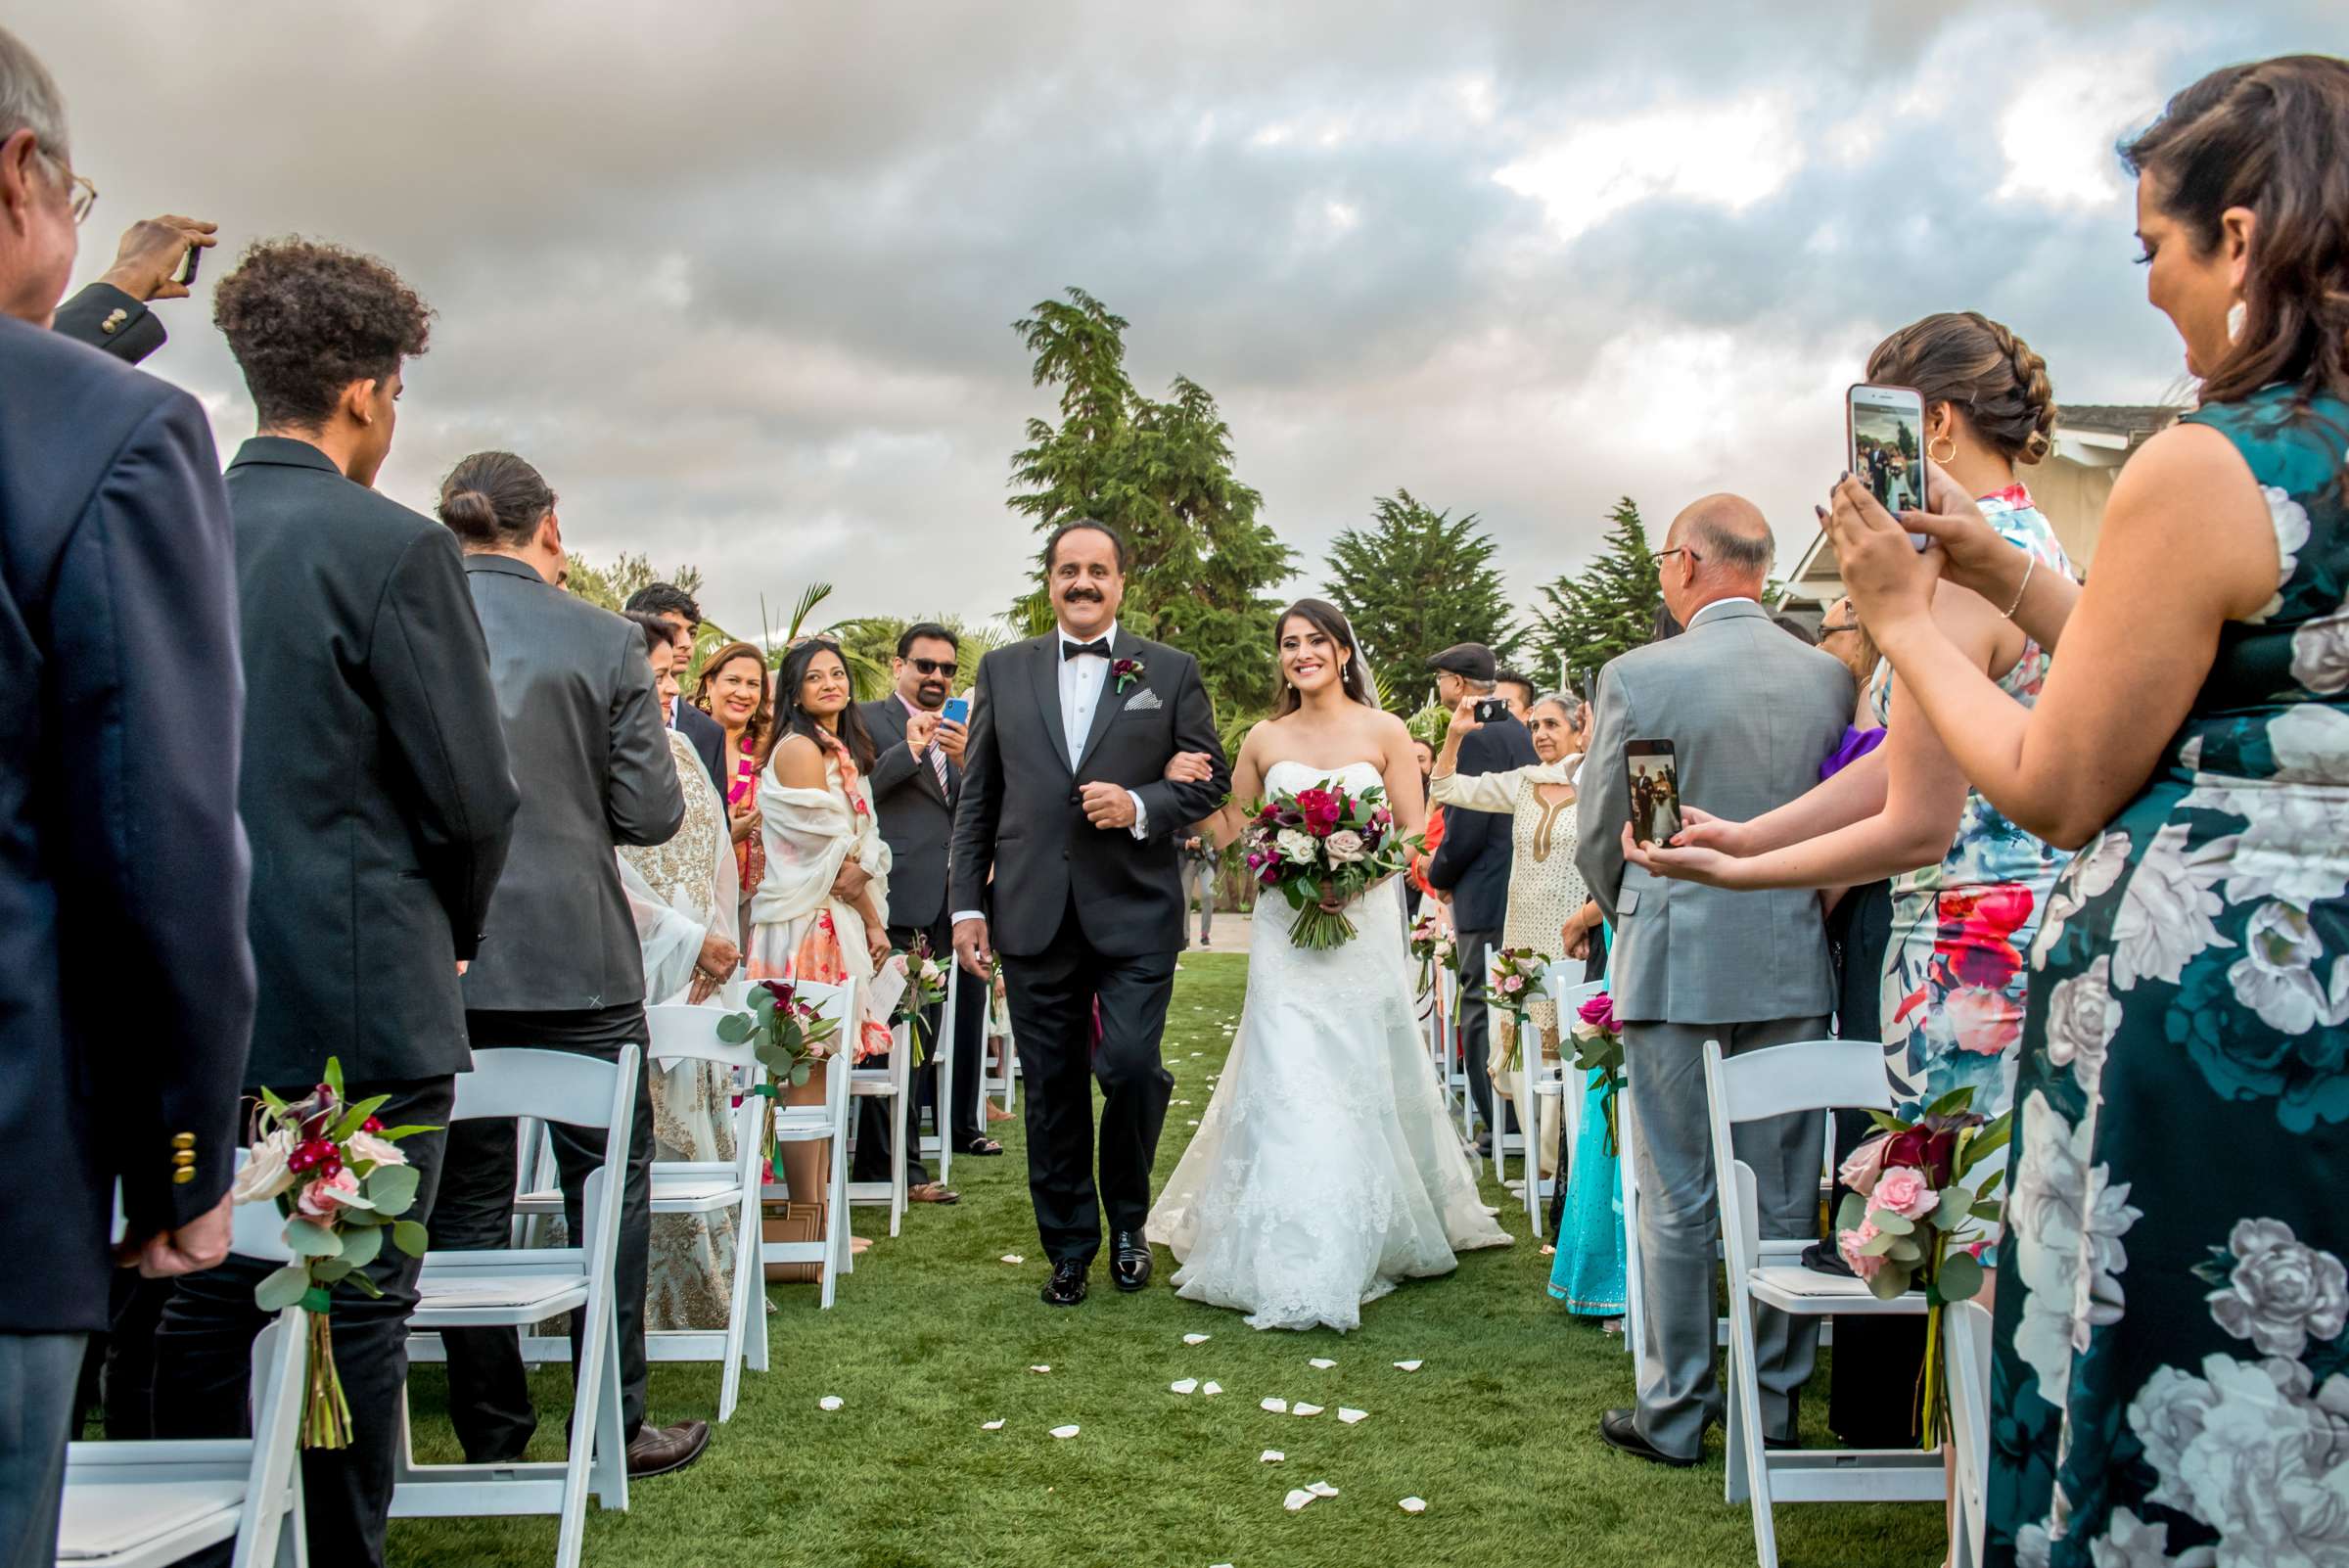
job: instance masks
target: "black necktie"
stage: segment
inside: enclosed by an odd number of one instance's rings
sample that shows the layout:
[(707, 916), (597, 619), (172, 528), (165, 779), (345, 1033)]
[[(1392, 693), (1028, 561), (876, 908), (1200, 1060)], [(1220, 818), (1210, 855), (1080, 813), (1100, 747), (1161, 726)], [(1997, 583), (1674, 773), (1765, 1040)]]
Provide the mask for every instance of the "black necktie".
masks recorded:
[(1082, 656), (1090, 655), (1106, 659), (1110, 657), (1110, 642), (1105, 636), (1083, 644), (1063, 641), (1062, 648), (1064, 662)]

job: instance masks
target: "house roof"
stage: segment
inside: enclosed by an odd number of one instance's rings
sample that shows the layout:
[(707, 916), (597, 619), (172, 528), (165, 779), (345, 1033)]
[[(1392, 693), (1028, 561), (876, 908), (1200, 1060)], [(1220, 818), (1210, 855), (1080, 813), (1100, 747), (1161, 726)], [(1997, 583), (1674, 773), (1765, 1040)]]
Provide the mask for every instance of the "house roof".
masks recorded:
[(2057, 422), (2058, 434), (2084, 434), (2126, 438), (2131, 447), (2164, 429), (2184, 411), (2181, 407), (2166, 405), (2066, 405), (2059, 406)]

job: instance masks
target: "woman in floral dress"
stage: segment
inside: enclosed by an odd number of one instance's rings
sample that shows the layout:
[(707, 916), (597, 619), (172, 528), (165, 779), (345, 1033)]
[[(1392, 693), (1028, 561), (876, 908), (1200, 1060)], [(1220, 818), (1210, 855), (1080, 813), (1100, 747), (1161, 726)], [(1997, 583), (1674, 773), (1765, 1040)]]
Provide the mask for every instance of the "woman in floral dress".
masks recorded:
[[(2076, 592), (2002, 542), (1940, 482), (1932, 517), (1888, 518), (1862, 489), (1840, 485), (1831, 526), (1848, 585), (1888, 657), (1979, 789), (2018, 825), (2082, 850), (2053, 894), (2032, 959), (1993, 1383), (1988, 1561), (2060, 1568), (2286, 1568), (2349, 1562), (2349, 1232), (2340, 1202), (2349, 1160), (2349, 213), (2338, 172), (2349, 160), (2349, 61), (2300, 56), (2220, 70), (2186, 90), (2130, 148), (2151, 302), (2174, 322), (2202, 390), (2199, 409), (2139, 449), (2114, 485), (2090, 584)], [(1949, 575), (2003, 605), (2056, 653), (2038, 710), (2027, 714), (1953, 654), (1926, 608), (1945, 552)], [(1934, 533), (1945, 549), (1917, 555), (1908, 529)]]

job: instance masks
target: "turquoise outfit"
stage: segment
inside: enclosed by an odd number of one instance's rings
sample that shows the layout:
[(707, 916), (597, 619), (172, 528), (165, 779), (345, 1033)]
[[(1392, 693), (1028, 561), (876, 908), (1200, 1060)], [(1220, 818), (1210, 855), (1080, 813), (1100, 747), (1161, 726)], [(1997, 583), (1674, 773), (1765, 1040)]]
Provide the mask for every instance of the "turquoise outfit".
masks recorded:
[[(1593, 1072), (1584, 1096), (1579, 1132), (1563, 1173), (1568, 1186), (1547, 1292), (1576, 1315), (1615, 1317), (1626, 1314), (1628, 1289), (1624, 1223), (1618, 1155), (1606, 1147), (1607, 1132), (1601, 1078)], [(1560, 1049), (1570, 1062), (1574, 1047), (1565, 1035), (1575, 1021), (1560, 1019)], [(1611, 929), (1607, 933), (1610, 961), (1614, 944)]]
[(2175, 1564), (2308, 1568), (2349, 1562), (2349, 1233), (2341, 1197), (2349, 1168), (2349, 404), (2321, 397), (2296, 417), (2286, 388), (2187, 416), (2232, 440), (2265, 494), (2281, 560), (2278, 593), (2259, 615), (2223, 628), (2211, 669), (2160, 768), (2055, 884), (2034, 950), (1997, 1310), (1986, 1558), (1996, 1568)]

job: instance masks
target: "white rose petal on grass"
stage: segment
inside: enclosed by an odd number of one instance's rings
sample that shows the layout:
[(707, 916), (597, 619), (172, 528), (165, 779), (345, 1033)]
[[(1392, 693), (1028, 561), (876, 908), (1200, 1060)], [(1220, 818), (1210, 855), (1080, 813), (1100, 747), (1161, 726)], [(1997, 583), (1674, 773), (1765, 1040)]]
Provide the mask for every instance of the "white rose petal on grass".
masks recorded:
[(1318, 1498), (1331, 1499), (1340, 1495), (1339, 1489), (1323, 1481), (1317, 1480), (1308, 1485), (1307, 1490)]
[(1198, 1389), (1198, 1380), (1193, 1378), (1186, 1378), (1173, 1382), (1170, 1386), (1170, 1391), (1178, 1395), (1190, 1395)]
[(1407, 1513), (1417, 1514), (1425, 1511), (1427, 1507), (1426, 1500), (1416, 1497), (1409, 1497), (1400, 1500), (1399, 1507)]
[(1304, 1489), (1292, 1489), (1284, 1499), (1284, 1508), (1292, 1512), (1300, 1511), (1315, 1500), (1316, 1496), (1313, 1492)]
[(981, 1423), (981, 1429), (985, 1431), (994, 1431), (1002, 1429), (1005, 1424), (1004, 1419), (995, 1419)]
[(1272, 1413), (1287, 1413), (1289, 1407), (1285, 1400), (1277, 1398), (1267, 1398), (1260, 1401), (1260, 1408)]
[(1285, 1461), (1285, 1455), (1282, 1451), (1267, 1449), (1260, 1454), (1260, 1463), (1279, 1463)]
[(1323, 1411), (1324, 1407), (1320, 1406), (1301, 1402), (1291, 1407), (1290, 1413), (1297, 1416), (1304, 1416), (1308, 1417), (1317, 1415)]
[(1045, 1374), (1051, 1372), (1052, 1368), (1049, 1364), (1031, 1364), (1028, 1369), (1033, 1373)]
[(1399, 1360), (1393, 1363), (1396, 1368), (1407, 1372), (1415, 1372), (1425, 1363), (1420, 1360)]
[(1201, 1389), (1201, 1393), (1205, 1396), (1211, 1397), (1219, 1395), (1223, 1392), (1221, 1384), (1212, 1380), (1205, 1383)]
[(844, 1405), (843, 1399), (837, 1396), (825, 1396), (819, 1400), (819, 1408), (827, 1412), (836, 1411), (842, 1408)]
[(1329, 1369), (1336, 1365), (1335, 1360), (1324, 1358), (1313, 1358), (1309, 1360), (1309, 1365), (1317, 1369)]
[(1075, 1424), (1070, 1424), (1051, 1429), (1050, 1435), (1056, 1439), (1070, 1439), (1080, 1434), (1081, 1427)]
[(1350, 1425), (1358, 1423), (1367, 1418), (1367, 1411), (1347, 1407), (1340, 1407), (1337, 1413), (1339, 1421)]
[(1020, 1265), (1025, 1263), (1024, 1255), (1012, 1254), (1001, 1255), (1000, 1262), (1006, 1265)]
[(1194, 1346), (1207, 1342), (1212, 1336), (1206, 1333), (1193, 1332), (1182, 1335), (1182, 1342), (1187, 1346)]

